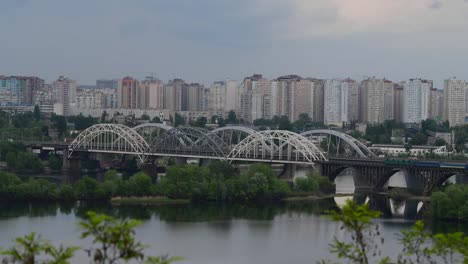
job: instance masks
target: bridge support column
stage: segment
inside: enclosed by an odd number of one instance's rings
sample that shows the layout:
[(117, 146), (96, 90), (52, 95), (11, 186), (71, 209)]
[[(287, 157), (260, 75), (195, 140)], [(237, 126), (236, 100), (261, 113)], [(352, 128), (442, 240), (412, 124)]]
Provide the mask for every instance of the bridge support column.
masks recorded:
[(356, 191), (375, 191), (378, 183), (379, 177), (385, 174), (385, 168), (379, 167), (356, 166), (353, 167), (356, 169), (356, 175), (354, 176), (355, 190)]
[(210, 165), (213, 161), (212, 159), (199, 159), (199, 166), (202, 167), (206, 167)]
[(284, 179), (285, 180), (294, 182), (295, 178), (300, 177), (305, 177), (309, 175), (312, 170), (315, 169), (311, 166), (307, 166), (295, 164), (285, 164), (284, 167), (283, 171), (279, 176), (280, 179)]
[(175, 160), (175, 164), (178, 165), (186, 165), (187, 163), (187, 158), (181, 157), (176, 157)]

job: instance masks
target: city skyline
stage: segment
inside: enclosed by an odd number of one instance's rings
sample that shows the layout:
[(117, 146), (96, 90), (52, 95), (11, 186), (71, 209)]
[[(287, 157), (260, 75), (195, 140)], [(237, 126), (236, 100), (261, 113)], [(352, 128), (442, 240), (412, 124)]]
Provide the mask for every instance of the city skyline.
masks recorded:
[[(468, 2), (463, 0), (445, 1), (432, 0), (396, 1), (379, 0), (331, 1), (307, 1), (303, 0), (285, 1), (268, 1), (264, 0), (225, 2), (205, 0), (195, 2), (185, 1), (142, 1), (136, 2), (114, 1), (66, 1), (60, 2), (52, 1), (4, 0), (1, 7), (5, 11), (0, 18), (0, 33), (6, 37), (2, 38), (3, 51), (0, 72), (6, 75), (42, 76), (49, 84), (59, 75), (69, 76), (82, 84), (93, 84), (95, 79), (129, 75), (139, 78), (153, 75), (165, 81), (176, 78), (183, 78), (206, 84), (223, 79), (240, 79), (254, 72), (263, 73), (268, 79), (292, 72), (305, 77), (319, 76), (327, 80), (338, 77), (360, 79), (364, 76), (374, 76), (394, 80), (406, 80), (415, 76), (435, 80), (435, 87), (441, 88), (445, 78), (456, 76), (460, 79), (468, 79), (468, 75), (464, 70), (465, 61), (464, 44), (467, 38), (464, 32), (468, 23)], [(133, 15), (122, 16), (125, 11)]]

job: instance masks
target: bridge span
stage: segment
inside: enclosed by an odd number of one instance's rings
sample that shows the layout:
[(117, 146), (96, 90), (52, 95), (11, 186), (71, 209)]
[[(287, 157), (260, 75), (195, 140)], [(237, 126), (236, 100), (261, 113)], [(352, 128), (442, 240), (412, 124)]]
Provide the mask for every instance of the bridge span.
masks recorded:
[(83, 131), (66, 147), (61, 142), (59, 148), (64, 148), (64, 159), (73, 160), (79, 158), (80, 153), (123, 154), (136, 156), (141, 164), (149, 161), (154, 157), (196, 158), (202, 160), (222, 160), (242, 162), (258, 162), (286, 164), (310, 167), (320, 170), (321, 174), (333, 180), (346, 169), (352, 169), (356, 172), (354, 178), (356, 188), (361, 189), (384, 190), (391, 176), (400, 171), (404, 171), (411, 176), (417, 187), (427, 193), (453, 175), (467, 175), (468, 167), (448, 168), (442, 168), (426, 166), (388, 164), (382, 159), (377, 158), (364, 144), (348, 135), (334, 130), (311, 130), (301, 134), (282, 130), (275, 130), (257, 131), (251, 128), (239, 126), (227, 126), (210, 131), (202, 128), (190, 127), (182, 127), (174, 128), (167, 125), (149, 123), (132, 128), (119, 124), (97, 124)]

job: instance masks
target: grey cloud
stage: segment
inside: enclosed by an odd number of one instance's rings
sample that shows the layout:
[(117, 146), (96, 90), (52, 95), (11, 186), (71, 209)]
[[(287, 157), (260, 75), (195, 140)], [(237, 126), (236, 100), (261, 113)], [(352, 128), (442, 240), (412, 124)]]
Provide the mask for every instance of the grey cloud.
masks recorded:
[[(428, 7), (431, 9), (439, 9), (443, 6), (443, 2), (440, 0), (430, 0), (430, 4), (429, 2)], [(468, 0), (465, 0), (466, 3)]]

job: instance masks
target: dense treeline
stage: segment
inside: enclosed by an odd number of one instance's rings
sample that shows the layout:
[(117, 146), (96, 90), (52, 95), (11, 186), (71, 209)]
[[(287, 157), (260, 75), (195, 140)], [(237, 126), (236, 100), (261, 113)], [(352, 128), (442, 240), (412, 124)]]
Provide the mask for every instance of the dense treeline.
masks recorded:
[(312, 175), (305, 179), (299, 179), (293, 189), (286, 182), (279, 180), (270, 166), (262, 164), (252, 165), (247, 172), (241, 173), (227, 162), (214, 162), (207, 167), (200, 167), (193, 165), (171, 166), (165, 176), (158, 182), (142, 172), (137, 173), (127, 179), (122, 178), (115, 170), (107, 171), (100, 181), (87, 176), (83, 177), (72, 185), (55, 183), (42, 179), (35, 179), (31, 178), (24, 181), (12, 173), (0, 173), (0, 200), (87, 200), (108, 199), (118, 196), (125, 197), (166, 196), (172, 199), (187, 199), (193, 201), (225, 201), (234, 202), (267, 201), (281, 200), (293, 192), (301, 194), (309, 194), (330, 193), (334, 191), (334, 185), (327, 178), (316, 175)]
[(429, 214), (433, 219), (441, 220), (468, 221), (468, 185), (456, 184), (458, 185), (450, 185), (442, 191), (433, 192), (431, 199)]

